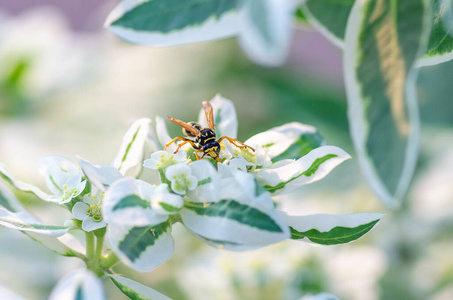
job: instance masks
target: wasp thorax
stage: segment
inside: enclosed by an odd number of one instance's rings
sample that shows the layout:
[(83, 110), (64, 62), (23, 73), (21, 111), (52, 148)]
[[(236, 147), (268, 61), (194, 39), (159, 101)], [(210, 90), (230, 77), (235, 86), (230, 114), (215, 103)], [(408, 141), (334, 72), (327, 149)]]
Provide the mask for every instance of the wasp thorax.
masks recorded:
[[(187, 123), (196, 129), (200, 131), (202, 128), (202, 127), (199, 123), (192, 121), (193, 122), (189, 122)], [(188, 131), (184, 128), (182, 128), (182, 131), (184, 135), (191, 137), (195, 137), (196, 136), (192, 133)]]

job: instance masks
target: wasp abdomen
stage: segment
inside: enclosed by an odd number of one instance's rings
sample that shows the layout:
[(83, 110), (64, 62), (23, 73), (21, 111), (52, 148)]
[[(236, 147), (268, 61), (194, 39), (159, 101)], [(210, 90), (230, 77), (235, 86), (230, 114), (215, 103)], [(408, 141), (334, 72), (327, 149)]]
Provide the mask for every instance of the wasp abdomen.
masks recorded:
[[(190, 125), (191, 125), (191, 126), (200, 131), (202, 130), (202, 126), (198, 123), (193, 121), (191, 122), (186, 123)], [(191, 137), (195, 137), (197, 135), (195, 135), (191, 132), (187, 130), (184, 128), (182, 128), (182, 131), (184, 135)]]

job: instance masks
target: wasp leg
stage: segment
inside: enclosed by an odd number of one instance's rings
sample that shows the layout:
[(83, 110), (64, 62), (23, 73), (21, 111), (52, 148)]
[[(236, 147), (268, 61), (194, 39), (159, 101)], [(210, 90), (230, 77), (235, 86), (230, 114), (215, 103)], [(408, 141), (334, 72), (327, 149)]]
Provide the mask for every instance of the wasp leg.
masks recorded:
[(217, 161), (220, 162), (221, 162), (219, 156), (217, 156)]
[(199, 155), (198, 157), (197, 153), (202, 152), (204, 151), (201, 149), (200, 149), (195, 151), (195, 155), (197, 159), (198, 160), (203, 158), (206, 154), (205, 152), (201, 158), (199, 158)]
[(190, 143), (194, 148), (198, 148), (194, 143), (193, 141), (183, 137), (175, 137), (174, 139), (165, 145), (164, 150), (165, 151), (167, 147), (168, 147), (173, 143), (178, 140), (180, 140), (184, 142), (180, 144), (179, 143), (178, 147), (174, 153), (177, 153), (182, 145), (187, 144), (185, 143)]
[[(217, 142), (221, 143), (220, 142), (224, 139), (228, 139), (227, 140), (234, 145), (239, 148), (248, 148), (252, 150), (253, 151), (255, 151), (255, 149), (250, 146), (247, 145), (241, 142), (236, 139), (225, 136), (222, 136)], [(240, 144), (241, 145), (236, 144), (236, 142)]]

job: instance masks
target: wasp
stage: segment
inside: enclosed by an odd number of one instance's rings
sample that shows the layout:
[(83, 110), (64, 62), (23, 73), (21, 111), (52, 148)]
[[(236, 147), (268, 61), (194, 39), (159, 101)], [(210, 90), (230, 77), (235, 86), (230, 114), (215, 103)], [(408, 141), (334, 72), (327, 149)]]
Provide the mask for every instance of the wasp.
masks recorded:
[[(182, 127), (183, 133), (190, 138), (180, 137), (175, 137), (173, 140), (166, 144), (164, 150), (178, 140), (183, 141), (178, 146), (174, 153), (176, 154), (182, 146), (188, 143), (196, 150), (195, 153), (197, 160), (204, 158), (207, 155), (220, 162), (219, 154), (221, 150), (220, 142), (225, 139), (229, 141), (232, 144), (239, 148), (248, 148), (255, 152), (255, 149), (233, 138), (226, 136), (216, 139), (215, 127), (213, 115), (213, 108), (209, 102), (202, 102), (206, 117), (207, 120), (208, 128), (203, 128), (198, 122), (189, 122), (187, 123), (177, 119), (167, 116), (170, 121)], [(203, 153), (201, 158), (198, 155), (198, 153)]]

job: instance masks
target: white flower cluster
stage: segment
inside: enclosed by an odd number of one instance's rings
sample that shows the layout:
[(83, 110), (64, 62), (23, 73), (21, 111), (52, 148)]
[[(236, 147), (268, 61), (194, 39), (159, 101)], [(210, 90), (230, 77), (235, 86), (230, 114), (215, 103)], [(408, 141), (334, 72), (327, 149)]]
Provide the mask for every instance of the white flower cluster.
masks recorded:
[[(112, 164), (107, 166), (98, 166), (80, 158), (77, 164), (66, 158), (57, 156), (47, 157), (40, 161), (40, 168), (51, 194), (42, 191), (36, 187), (17, 180), (0, 164), (0, 175), (19, 190), (30, 192), (44, 200), (66, 206), (73, 216), (63, 226), (43, 225), (24, 212), (17, 213), (0, 206), (0, 224), (39, 235), (48, 235), (52, 236), (71, 235), (70, 230), (78, 229), (87, 232), (87, 266), (99, 276), (112, 264), (110, 258), (115, 257), (136, 270), (143, 271), (151, 270), (169, 259), (175, 249), (171, 231), (173, 223), (181, 222), (195, 237), (215, 247), (238, 251), (257, 249), (287, 239), (301, 240), (326, 245), (347, 243), (364, 235), (378, 223), (382, 215), (370, 213), (346, 215), (327, 215), (293, 216), (277, 209), (273, 196), (290, 192), (303, 185), (323, 178), (334, 168), (350, 156), (340, 148), (325, 145), (325, 141), (313, 127), (297, 123), (289, 123), (258, 134), (243, 142), (255, 149), (239, 148), (236, 143), (237, 127), (236, 113), (232, 102), (217, 95), (211, 102), (213, 114), (211, 121), (216, 119), (215, 130), (217, 140), (224, 136), (219, 155), (220, 162), (206, 156), (203, 160), (196, 156), (190, 142), (179, 149), (167, 132), (163, 119), (156, 117), (156, 132), (151, 128), (149, 119), (141, 119), (133, 123), (124, 138), (119, 151)], [(140, 179), (143, 167), (159, 174), (160, 182), (150, 183)], [(80, 253), (65, 244), (54, 251), (63, 251), (63, 255), (84, 257)], [(105, 232), (111, 252), (102, 257), (102, 244)], [(93, 258), (92, 246), (91, 231), (96, 235), (97, 242), (100, 246), (96, 248), (97, 258)], [(208, 127), (205, 111), (201, 110), (198, 122), (204, 128)], [(135, 285), (126, 279), (110, 275), (117, 284)], [(97, 259), (99, 263), (88, 265)]]

